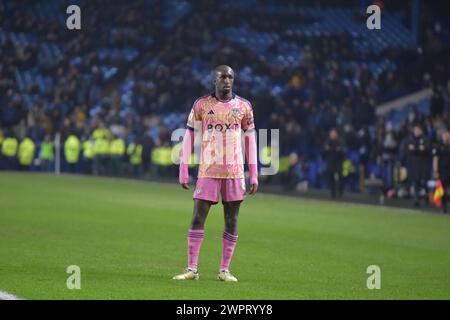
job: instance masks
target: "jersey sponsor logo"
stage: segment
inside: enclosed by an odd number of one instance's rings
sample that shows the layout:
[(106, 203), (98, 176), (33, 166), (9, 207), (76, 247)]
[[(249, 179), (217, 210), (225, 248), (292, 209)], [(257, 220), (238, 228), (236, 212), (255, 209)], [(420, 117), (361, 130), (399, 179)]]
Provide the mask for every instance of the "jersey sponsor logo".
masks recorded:
[(207, 126), (207, 130), (210, 132), (214, 130), (220, 132), (231, 130), (238, 130), (239, 128), (239, 124), (236, 123), (232, 124), (226, 123), (222, 124), (218, 123), (220, 124), (208, 124)]

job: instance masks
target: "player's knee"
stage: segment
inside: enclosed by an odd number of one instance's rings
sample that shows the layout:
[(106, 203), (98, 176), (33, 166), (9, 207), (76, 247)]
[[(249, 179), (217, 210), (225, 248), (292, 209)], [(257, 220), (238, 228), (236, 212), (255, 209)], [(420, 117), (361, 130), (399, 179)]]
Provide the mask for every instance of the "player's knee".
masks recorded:
[(202, 215), (196, 213), (193, 218), (192, 220), (191, 229), (201, 229), (205, 226), (204, 225), (205, 220)]
[(237, 220), (238, 216), (236, 215), (227, 215), (226, 219), (225, 220), (225, 228), (228, 233), (230, 233), (234, 234), (237, 228)]

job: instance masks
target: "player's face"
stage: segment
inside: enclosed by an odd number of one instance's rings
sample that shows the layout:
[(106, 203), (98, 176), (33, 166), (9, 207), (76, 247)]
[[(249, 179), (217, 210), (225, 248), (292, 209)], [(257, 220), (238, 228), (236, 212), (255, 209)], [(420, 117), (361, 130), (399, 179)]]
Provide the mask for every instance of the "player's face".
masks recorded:
[(228, 68), (228, 69), (217, 71), (214, 83), (217, 89), (221, 92), (225, 94), (226, 94), (232, 91), (233, 86), (234, 82), (234, 73), (232, 69)]

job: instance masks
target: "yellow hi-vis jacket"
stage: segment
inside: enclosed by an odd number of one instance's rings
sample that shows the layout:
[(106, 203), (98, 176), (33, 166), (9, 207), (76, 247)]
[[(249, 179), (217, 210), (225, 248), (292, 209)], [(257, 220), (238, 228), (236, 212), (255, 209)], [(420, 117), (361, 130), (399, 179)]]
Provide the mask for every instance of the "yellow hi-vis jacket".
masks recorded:
[(64, 144), (64, 153), (67, 163), (72, 164), (77, 163), (79, 159), (80, 149), (80, 140), (74, 135), (70, 135), (66, 140)]
[(88, 159), (93, 159), (93, 158), (95, 154), (94, 149), (94, 144), (89, 140), (87, 140), (82, 143), (83, 156)]
[(106, 128), (96, 128), (92, 134), (92, 137), (96, 140), (102, 138), (109, 139), (111, 135), (110, 130)]
[(12, 137), (7, 137), (9, 138), (4, 139), (2, 146), (2, 150), (1, 150), (3, 155), (9, 157), (15, 157), (17, 152), (18, 144), (18, 142), (16, 138)]
[(32, 162), (34, 157), (35, 149), (35, 145), (33, 141), (29, 138), (27, 137), (21, 142), (19, 146), (18, 155), (19, 163), (22, 165), (31, 165)]
[(152, 150), (151, 159), (152, 163), (156, 165), (165, 166), (170, 166), (172, 163), (172, 158), (171, 154), (172, 150), (171, 147), (166, 146), (163, 146), (155, 148)]
[(110, 154), (113, 155), (124, 155), (125, 153), (125, 143), (123, 139), (118, 138), (113, 140), (112, 140), (110, 144)]
[(136, 145), (135, 143), (132, 143), (128, 146), (127, 151), (127, 155), (128, 155), (130, 159), (130, 163), (133, 165), (138, 165), (142, 163), (142, 150), (143, 148), (141, 144)]
[(109, 154), (110, 146), (109, 148), (110, 144), (109, 140), (108, 140), (104, 138), (99, 138), (95, 140), (94, 147), (94, 151), (96, 155), (105, 155)]

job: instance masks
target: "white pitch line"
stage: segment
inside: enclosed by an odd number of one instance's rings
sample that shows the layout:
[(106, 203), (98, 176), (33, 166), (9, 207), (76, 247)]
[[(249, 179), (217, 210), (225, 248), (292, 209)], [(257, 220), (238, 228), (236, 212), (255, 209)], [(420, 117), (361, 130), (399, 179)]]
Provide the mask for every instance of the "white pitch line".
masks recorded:
[(25, 300), (23, 299), (8, 293), (4, 291), (1, 291), (0, 289), (0, 300)]

